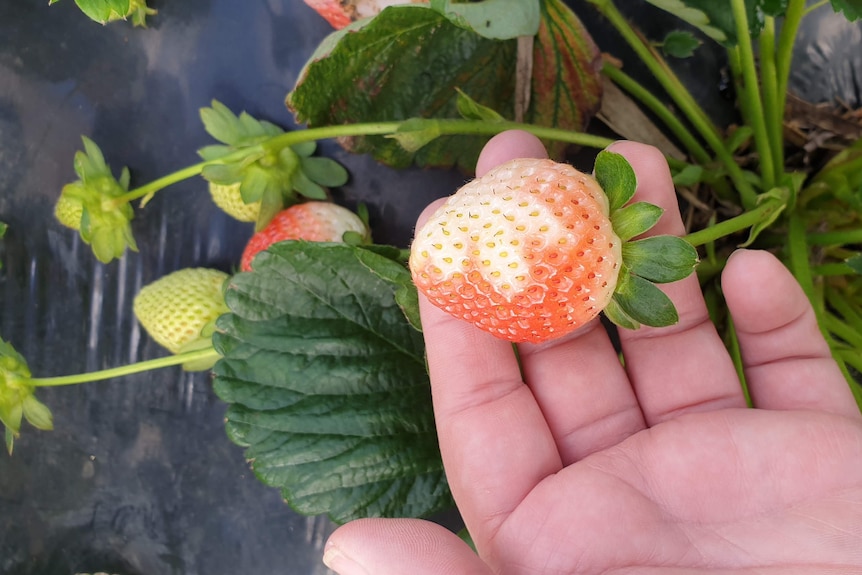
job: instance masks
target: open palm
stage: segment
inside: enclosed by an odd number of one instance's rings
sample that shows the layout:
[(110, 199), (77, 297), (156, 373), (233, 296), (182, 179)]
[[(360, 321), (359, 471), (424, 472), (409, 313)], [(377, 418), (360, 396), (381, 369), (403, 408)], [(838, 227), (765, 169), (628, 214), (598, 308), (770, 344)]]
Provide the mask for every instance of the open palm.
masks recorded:
[[(341, 574), (584, 574), (862, 573), (862, 418), (818, 328), (810, 305), (791, 275), (768, 253), (742, 251), (731, 257), (723, 276), (723, 290), (737, 329), (754, 410), (747, 408), (735, 368), (710, 321), (695, 277), (663, 287), (680, 311), (680, 323), (670, 328), (620, 331), (625, 367), (598, 321), (565, 339), (519, 347), (520, 366), (509, 345), (422, 302), (422, 314), (440, 443), (448, 479), (460, 511), (479, 551), (478, 556), (452, 534), (434, 524), (416, 520), (363, 520), (336, 530), (327, 546), (325, 562)], [(667, 210), (652, 233), (681, 234), (683, 229), (667, 167), (656, 149), (623, 141), (612, 148), (627, 157), (639, 177), (636, 201), (649, 201)], [(486, 146), (476, 171), (480, 173), (510, 158), (544, 155), (540, 142), (524, 133), (512, 132), (496, 137)]]

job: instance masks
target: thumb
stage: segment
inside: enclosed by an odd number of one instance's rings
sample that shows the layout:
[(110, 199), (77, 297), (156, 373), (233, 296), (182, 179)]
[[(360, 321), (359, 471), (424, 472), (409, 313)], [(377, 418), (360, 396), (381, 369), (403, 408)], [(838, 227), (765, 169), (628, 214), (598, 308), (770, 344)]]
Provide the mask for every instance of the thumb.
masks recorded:
[(439, 525), (427, 521), (412, 519), (362, 519), (347, 524), (337, 529), (330, 537), (325, 548), (323, 562), (339, 575), (442, 575), (490, 575), (491, 571), (467, 544), (450, 531)]

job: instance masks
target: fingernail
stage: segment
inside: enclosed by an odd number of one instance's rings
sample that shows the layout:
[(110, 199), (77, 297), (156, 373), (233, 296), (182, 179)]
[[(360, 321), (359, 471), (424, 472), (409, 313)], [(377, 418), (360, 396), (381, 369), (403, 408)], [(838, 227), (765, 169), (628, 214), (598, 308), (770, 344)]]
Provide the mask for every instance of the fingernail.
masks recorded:
[(331, 570), (340, 575), (369, 575), (368, 571), (360, 564), (350, 557), (342, 552), (338, 547), (328, 544), (325, 548), (323, 558), (323, 563)]

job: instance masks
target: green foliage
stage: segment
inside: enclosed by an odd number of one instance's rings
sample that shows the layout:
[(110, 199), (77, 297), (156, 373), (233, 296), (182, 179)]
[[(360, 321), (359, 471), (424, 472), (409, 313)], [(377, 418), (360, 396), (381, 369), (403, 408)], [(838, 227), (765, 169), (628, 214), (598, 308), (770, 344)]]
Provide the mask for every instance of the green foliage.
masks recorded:
[(276, 244), (256, 258), (254, 271), (233, 277), (225, 294), (231, 312), (220, 319), (213, 339), (217, 350), (225, 357), (215, 365), (215, 392), (230, 405), (226, 416), (228, 434), (244, 448), (256, 474), (263, 482), (281, 489), (287, 502), (302, 514), (327, 514), (339, 523), (365, 516), (424, 516), (451, 505), (436, 439), (422, 335), (404, 315), (417, 316), (415, 291), (404, 265), (386, 256), (400, 254), (399, 250), (289, 241)]
[(608, 197), (611, 214), (624, 205), (635, 195), (637, 187), (637, 179), (634, 171), (629, 163), (622, 155), (605, 150), (600, 152), (597, 156), (594, 167), (594, 176)]
[(448, 0), (432, 0), (429, 5), (457, 25), (471, 30), (486, 38), (500, 40), (505, 40), (523, 36), (533, 36), (538, 32), (540, 17), (539, 0), (485, 0), (478, 2), (465, 3)]
[[(124, 20), (131, 18), (134, 26), (146, 27), (146, 16), (155, 15), (156, 11), (148, 7), (145, 0), (74, 0), (81, 11), (94, 21), (103, 24), (118, 20)], [(49, 6), (54, 4), (60, 0), (49, 0)]]
[(855, 21), (862, 18), (862, 0), (831, 0), (832, 7), (837, 12), (843, 13), (846, 18), (851, 21)]
[[(428, 122), (408, 125), (394, 137), (369, 136), (344, 139), (340, 142), (351, 152), (372, 154), (377, 160), (397, 168), (415, 163), (422, 166), (457, 167), (471, 173), (486, 137), (440, 136), (432, 119), (455, 118), (466, 111), (458, 107), (460, 89), (485, 111), (494, 110), (505, 119), (514, 117), (516, 40), (491, 40), (455, 23), (437, 11), (419, 5), (391, 6), (375, 17), (329, 35), (312, 56), (286, 101), (299, 121), (312, 126), (335, 125), (358, 122), (403, 121)], [(597, 49), (572, 13), (560, 1), (543, 1), (535, 54), (531, 105), (526, 120), (542, 125), (580, 131), (597, 109), (601, 93)], [(473, 4), (451, 4), (452, 9), (472, 9)]]
[(701, 41), (688, 31), (674, 30), (667, 34), (661, 44), (663, 52), (668, 56), (679, 58), (687, 58), (692, 56), (697, 48), (701, 45)]
[[(651, 4), (668, 11), (699, 30), (712, 39), (728, 46), (736, 45), (737, 35), (729, 0), (646, 0)], [(765, 15), (778, 16), (783, 15), (789, 0), (745, 0), (750, 33), (753, 37), (759, 35), (763, 27)]]

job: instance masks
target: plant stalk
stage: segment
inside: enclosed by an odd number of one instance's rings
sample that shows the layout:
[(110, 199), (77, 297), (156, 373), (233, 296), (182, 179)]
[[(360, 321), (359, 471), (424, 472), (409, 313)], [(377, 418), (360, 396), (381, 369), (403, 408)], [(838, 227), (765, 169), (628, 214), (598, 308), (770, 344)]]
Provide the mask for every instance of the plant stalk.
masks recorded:
[(731, 0), (731, 7), (736, 27), (739, 57), (739, 63), (745, 87), (745, 95), (750, 116), (749, 120), (754, 133), (754, 139), (761, 165), (761, 176), (763, 180), (763, 189), (768, 190), (775, 186), (775, 169), (768, 130), (764, 114), (764, 108), (761, 97), (756, 64), (749, 29), (745, 0)]
[(740, 196), (743, 205), (747, 210), (756, 206), (757, 194), (730, 152), (726, 148), (717, 127), (666, 63), (644, 39), (638, 34), (610, 0), (589, 0), (609, 21), (631, 47), (678, 106), (701, 136), (712, 149), (727, 171)]
[(764, 202), (759, 206), (742, 214), (715, 224), (706, 228), (688, 234), (682, 238), (695, 247), (714, 241), (734, 233), (750, 228), (765, 219), (774, 211), (781, 208), (782, 202), (777, 200)]
[(783, 129), (784, 110), (783, 105), (784, 99), (779, 96), (778, 88), (779, 82), (775, 49), (776, 40), (775, 31), (775, 18), (767, 16), (759, 39), (760, 53), (760, 75), (763, 92), (763, 103), (765, 120), (768, 139), (770, 143), (771, 158), (773, 170), (772, 177), (774, 184), (782, 181), (784, 160)]
[(201, 350), (198, 350), (154, 359), (115, 368), (80, 374), (43, 378), (30, 378), (30, 383), (37, 387), (52, 387), (78, 384), (110, 379), (177, 365), (181, 365), (188, 362), (206, 359), (215, 359), (221, 357), (212, 347)]

